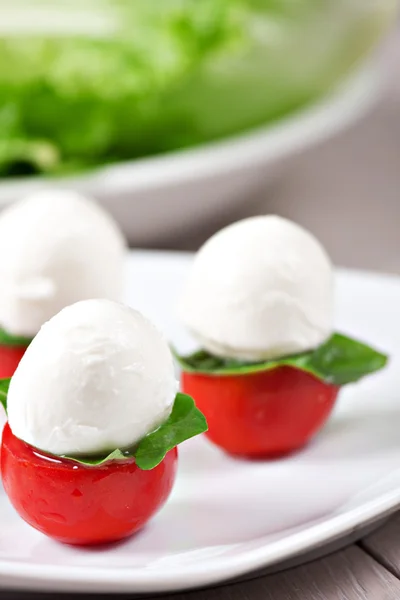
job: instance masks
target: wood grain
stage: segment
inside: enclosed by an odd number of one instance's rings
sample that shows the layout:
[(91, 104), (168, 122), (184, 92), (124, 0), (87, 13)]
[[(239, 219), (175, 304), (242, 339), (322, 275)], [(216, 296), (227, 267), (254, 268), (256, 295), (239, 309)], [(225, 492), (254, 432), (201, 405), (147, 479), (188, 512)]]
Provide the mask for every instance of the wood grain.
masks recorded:
[(360, 546), (397, 577), (400, 578), (400, 514), (398, 514), (388, 521), (385, 525), (362, 540)]
[(242, 584), (170, 597), (169, 600), (397, 600), (400, 596), (400, 581), (357, 546), (353, 546), (345, 550), (309, 564), (277, 574), (265, 577)]

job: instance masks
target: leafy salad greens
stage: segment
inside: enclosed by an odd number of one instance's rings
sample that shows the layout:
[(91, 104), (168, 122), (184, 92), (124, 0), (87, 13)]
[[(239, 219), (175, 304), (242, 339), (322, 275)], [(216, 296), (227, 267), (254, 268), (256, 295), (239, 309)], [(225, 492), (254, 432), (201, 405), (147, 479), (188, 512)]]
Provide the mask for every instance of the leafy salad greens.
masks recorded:
[[(29, 3), (19, 0), (21, 14), (25, 14), (25, 26), (7, 26), (7, 13), (0, 7), (0, 176), (68, 173), (110, 162), (129, 159), (185, 147), (220, 138), (272, 121), (318, 98), (344, 77), (373, 47), (395, 12), (395, 1), (367, 2), (360, 0), (59, 0), (54, 6), (46, 5), (46, 20), (40, 0)], [(31, 11), (28, 30), (25, 8)]]

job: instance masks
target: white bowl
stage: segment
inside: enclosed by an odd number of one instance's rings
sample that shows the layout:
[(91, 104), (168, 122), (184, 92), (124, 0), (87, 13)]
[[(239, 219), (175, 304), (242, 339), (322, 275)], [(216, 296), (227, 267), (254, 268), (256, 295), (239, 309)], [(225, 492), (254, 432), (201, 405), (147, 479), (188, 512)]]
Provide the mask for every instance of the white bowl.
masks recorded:
[(131, 243), (135, 245), (149, 245), (168, 238), (184, 228), (207, 221), (216, 213), (221, 213), (234, 203), (244, 201), (274, 178), (286, 160), (300, 151), (340, 131), (365, 112), (372, 102), (379, 87), (378, 69), (373, 66), (368, 66), (346, 81), (333, 95), (319, 103), (271, 125), (257, 129), (247, 134), (192, 149), (170, 153), (161, 156), (126, 162), (100, 168), (83, 175), (65, 178), (23, 178), (3, 181), (0, 185), (0, 207), (5, 206), (36, 189), (46, 187), (68, 187), (88, 194), (99, 200), (117, 219)]

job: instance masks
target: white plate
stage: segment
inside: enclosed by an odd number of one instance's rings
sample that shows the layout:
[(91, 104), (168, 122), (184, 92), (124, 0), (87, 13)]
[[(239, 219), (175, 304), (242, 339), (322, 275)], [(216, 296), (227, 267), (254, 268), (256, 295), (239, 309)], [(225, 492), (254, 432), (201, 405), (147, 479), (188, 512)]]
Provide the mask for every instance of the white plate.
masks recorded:
[[(141, 533), (127, 542), (101, 549), (79, 549), (58, 544), (30, 528), (15, 514), (4, 494), (0, 492), (0, 586), (40, 590), (107, 592), (156, 592), (176, 590), (216, 583), (282, 561), (350, 533), (394, 510), (400, 503), (400, 360), (400, 279), (393, 277), (340, 270), (337, 280), (337, 329), (358, 335), (392, 354), (391, 366), (383, 372), (345, 390), (333, 418), (312, 444), (299, 454), (279, 461), (253, 463), (230, 459), (203, 439), (189, 441), (181, 447), (179, 476), (173, 493), (167, 505)], [(137, 253), (132, 255), (129, 264), (129, 302), (153, 318), (179, 347), (188, 348), (189, 341), (174, 318), (174, 304), (191, 256), (171, 253)]]
[(353, 121), (363, 116), (376, 98), (381, 85), (379, 70), (373, 62), (354, 73), (329, 96), (268, 126), (260, 127), (243, 135), (185, 150), (104, 167), (80, 176), (61, 178), (24, 178), (0, 181), (0, 208), (44, 186), (68, 187), (90, 195), (99, 200), (116, 218), (132, 245), (155, 245), (188, 227), (196, 227), (238, 203), (245, 202), (274, 179), (286, 160), (316, 143), (328, 138), (345, 128)]

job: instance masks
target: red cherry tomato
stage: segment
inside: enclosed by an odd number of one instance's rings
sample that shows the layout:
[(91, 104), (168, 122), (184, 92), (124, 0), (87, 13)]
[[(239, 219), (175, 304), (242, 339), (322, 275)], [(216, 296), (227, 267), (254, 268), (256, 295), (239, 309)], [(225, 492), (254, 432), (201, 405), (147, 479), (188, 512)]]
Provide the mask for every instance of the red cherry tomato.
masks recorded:
[(27, 346), (16, 346), (0, 345), (0, 379), (12, 377), (20, 361), (26, 350)]
[(304, 446), (318, 431), (329, 417), (338, 394), (339, 388), (322, 382), (306, 372), (293, 368), (284, 366), (273, 370), (248, 375), (226, 376), (210, 376), (201, 374), (183, 373), (182, 378), (183, 391), (194, 398), (198, 407), (205, 415), (209, 428), (206, 434), (210, 440), (230, 454), (258, 458), (276, 457), (287, 454)]
[(90, 545), (115, 541), (127, 537), (140, 529), (162, 506), (170, 494), (176, 474), (177, 458), (177, 448), (170, 451), (162, 462), (152, 470), (144, 471), (138, 468), (134, 460), (109, 462), (101, 466), (93, 467), (85, 466), (70, 460), (48, 456), (14, 436), (7, 423), (3, 433), (1, 456), (1, 466), (4, 488), (13, 506), (24, 520), (43, 533), (62, 542), (79, 545)]

